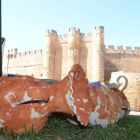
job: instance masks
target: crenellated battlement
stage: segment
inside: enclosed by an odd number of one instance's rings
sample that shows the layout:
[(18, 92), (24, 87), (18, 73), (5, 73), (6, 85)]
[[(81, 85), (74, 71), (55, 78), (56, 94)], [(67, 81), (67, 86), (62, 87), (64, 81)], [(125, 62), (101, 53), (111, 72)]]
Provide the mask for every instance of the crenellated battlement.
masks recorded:
[(80, 34), (80, 29), (75, 27), (71, 27), (70, 29), (69, 27), (69, 34)]
[(84, 33), (84, 38), (83, 36), (82, 41), (92, 41), (93, 39), (93, 33), (91, 32), (92, 33), (87, 33), (87, 38)]
[(131, 46), (126, 46), (126, 48), (124, 51), (123, 46), (117, 46), (117, 49), (114, 48), (114, 45), (108, 45), (108, 48), (105, 49), (106, 53), (122, 53), (131, 54), (135, 54), (140, 55), (140, 47), (134, 47), (134, 49), (133, 51)]
[(80, 36), (80, 40), (83, 41), (92, 41), (93, 33), (91, 32), (86, 34), (88, 35), (86, 37), (85, 33), (80, 33), (80, 29), (75, 27), (71, 27), (70, 29), (69, 27), (69, 33), (63, 35), (63, 38), (62, 35), (57, 35), (57, 41), (60, 42), (58, 41), (63, 42), (68, 42), (68, 39), (69, 35), (75, 35), (73, 36), (78, 35)]
[(68, 34), (64, 34), (62, 38), (62, 35), (58, 35), (57, 37), (57, 41), (64, 42), (68, 42)]
[(101, 25), (93, 28), (93, 33), (103, 33), (104, 35), (104, 27)]
[(51, 30), (51, 32), (48, 30), (46, 30), (45, 34), (46, 38), (48, 36), (49, 37), (53, 36), (57, 36), (57, 32), (55, 30)]
[[(26, 57), (27, 55), (27, 57), (35, 55), (40, 55), (38, 54), (43, 55), (43, 51), (41, 50), (34, 50), (22, 52), (17, 53), (17, 50), (19, 49), (15, 48), (14, 49), (8, 50), (8, 53), (7, 58), (12, 59), (13, 58), (22, 57)], [(15, 51), (12, 50), (16, 50), (16, 54)]]
[(17, 54), (18, 50), (17, 48), (13, 48), (13, 49), (8, 50), (8, 54), (13, 54), (13, 55)]

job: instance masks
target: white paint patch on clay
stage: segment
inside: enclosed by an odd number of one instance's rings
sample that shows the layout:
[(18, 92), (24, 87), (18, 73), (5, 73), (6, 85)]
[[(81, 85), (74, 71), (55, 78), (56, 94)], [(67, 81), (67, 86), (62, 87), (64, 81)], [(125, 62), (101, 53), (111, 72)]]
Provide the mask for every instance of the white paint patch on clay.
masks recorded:
[(81, 110), (85, 111), (85, 109), (83, 108), (78, 108)]
[(48, 112), (43, 115), (41, 115), (37, 112), (35, 112), (34, 107), (31, 111), (31, 116), (30, 117), (31, 119), (36, 118), (44, 117), (47, 113), (48, 115)]
[(52, 94), (50, 97), (50, 100), (51, 102), (54, 97)]
[(32, 99), (28, 96), (27, 91), (25, 91), (25, 93), (23, 97), (23, 101), (30, 101)]
[(99, 113), (94, 111), (94, 113), (93, 111), (90, 115), (90, 124), (92, 125), (96, 125), (97, 124), (96, 121), (98, 119), (99, 115)]
[(0, 122), (0, 128), (4, 127)]
[(92, 125), (96, 125), (99, 124), (104, 128), (108, 126), (109, 122), (109, 120), (107, 119), (98, 119), (99, 115), (99, 113), (97, 112), (92, 112), (90, 115), (90, 123), (88, 124)]
[(8, 92), (8, 94), (4, 96), (5, 100), (6, 98), (8, 102), (12, 104), (10, 105), (13, 107), (15, 107), (15, 105), (11, 103), (10, 99), (9, 95), (10, 97), (12, 94), (15, 98), (16, 97), (14, 93), (16, 92)]
[(97, 105), (95, 109), (96, 112), (100, 107), (100, 105)]
[(87, 79), (86, 75), (85, 78), (86, 79)]
[(62, 111), (59, 109), (57, 109), (57, 111)]
[(39, 92), (40, 92), (38, 88), (37, 90)]
[(74, 75), (74, 73), (72, 71), (71, 74), (72, 78)]
[(13, 116), (9, 114), (9, 112), (5, 113), (9, 116)]
[(83, 99), (84, 104), (85, 103), (88, 102), (88, 99)]
[[(97, 113), (96, 111), (100, 108), (100, 106), (99, 102), (98, 103), (98, 105), (96, 107), (94, 112), (91, 112), (90, 117), (90, 123), (91, 125), (95, 125), (100, 124), (100, 119), (98, 119), (99, 115), (98, 111)], [(98, 102), (99, 101), (99, 98), (98, 96)]]
[(32, 89), (36, 87), (34, 87), (31, 86), (27, 89)]
[(46, 103), (41, 103), (42, 106), (46, 105), (44, 104)]
[(121, 117), (122, 119), (125, 113), (125, 111), (123, 109), (121, 112)]
[(2, 123), (6, 122), (0, 118), (0, 128), (5, 126), (2, 125)]
[(117, 119), (118, 121), (121, 117), (121, 112), (119, 110), (119, 113), (117, 115)]
[(8, 92), (8, 94), (3, 97), (6, 99), (7, 99), (7, 101), (11, 103), (10, 98), (9, 100), (9, 96), (14, 95), (12, 96), (16, 97), (14, 93), (16, 92)]
[(6, 122), (0, 118), (0, 122), (2, 123)]
[[(81, 117), (77, 115), (76, 110), (76, 106), (74, 104), (74, 100), (72, 95), (73, 95), (72, 81), (71, 77), (69, 75), (69, 81), (70, 89), (68, 91), (68, 95), (67, 93), (66, 98), (70, 107), (74, 112), (75, 116), (76, 114), (77, 119), (81, 124), (82, 122), (80, 118)], [(71, 92), (70, 90), (71, 88)]]
[(80, 99), (77, 99), (77, 101), (80, 101)]
[(78, 74), (77, 72), (74, 77), (75, 79)]
[(67, 100), (69, 106), (72, 110), (71, 106), (72, 104), (72, 100), (70, 100), (70, 97), (69, 99), (71, 92), (69, 89), (68, 92), (65, 96)]

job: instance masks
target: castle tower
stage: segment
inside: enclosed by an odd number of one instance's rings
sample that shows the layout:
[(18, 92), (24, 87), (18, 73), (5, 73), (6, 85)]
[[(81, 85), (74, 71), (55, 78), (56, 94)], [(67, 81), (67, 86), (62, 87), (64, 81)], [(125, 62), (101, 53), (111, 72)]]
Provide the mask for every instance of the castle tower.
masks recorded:
[(53, 79), (54, 67), (54, 58), (55, 54), (54, 51), (55, 53), (55, 48), (56, 40), (57, 32), (53, 30), (52, 29), (50, 34), (49, 30), (47, 30), (45, 34), (45, 43), (44, 52), (44, 56), (43, 71), (43, 78), (46, 79)]
[(93, 29), (93, 57), (92, 55), (93, 62), (92, 60), (93, 64), (92, 74), (93, 78), (92, 76), (92, 81), (100, 81), (101, 83), (104, 82), (104, 62), (105, 54), (104, 39), (104, 28), (103, 26), (99, 26), (96, 28), (95, 26)]
[(68, 37), (68, 72), (74, 64), (79, 63), (79, 53), (80, 39), (80, 29), (75, 30), (77, 29), (75, 27), (71, 27), (69, 30)]

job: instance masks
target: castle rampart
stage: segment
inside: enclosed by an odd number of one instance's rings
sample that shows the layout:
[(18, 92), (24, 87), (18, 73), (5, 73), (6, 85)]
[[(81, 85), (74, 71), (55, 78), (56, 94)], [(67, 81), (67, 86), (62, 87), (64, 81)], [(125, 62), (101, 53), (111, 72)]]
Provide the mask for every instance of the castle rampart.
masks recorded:
[(106, 47), (105, 54), (105, 79), (108, 80), (109, 80), (111, 75), (109, 74), (112, 72), (123, 71), (127, 73), (133, 72), (134, 73), (140, 73), (140, 47), (134, 47), (133, 51), (131, 46), (126, 46), (126, 49), (122, 49), (125, 47), (121, 46), (115, 46), (118, 48), (116, 49), (115, 50), (113, 45), (109, 45), (107, 49)]
[(99, 26), (90, 33), (87, 33), (87, 36), (85, 36), (85, 33), (80, 33), (80, 29), (76, 29), (75, 27), (70, 28), (67, 34), (64, 34), (63, 37), (61, 35), (57, 35), (57, 32), (53, 30), (50, 32), (48, 29), (45, 34), (45, 45), (44, 50), (32, 50), (24, 52), (20, 52), (15, 48), (8, 51), (7, 60), (6, 58), (4, 72), (5, 74), (10, 73), (17, 74), (30, 75), (40, 79), (47, 78), (52, 78), (58, 80), (63, 79), (67, 74), (70, 69), (70, 65), (75, 63), (79, 63), (84, 69), (87, 75), (87, 78), (91, 81), (98, 80), (102, 82), (103, 81), (109, 80), (111, 76), (111, 72), (121, 71), (128, 72), (140, 73), (140, 47), (136, 47), (132, 50), (132, 46), (126, 46), (126, 49), (122, 46), (116, 46), (116, 50), (113, 44), (105, 47), (104, 42), (104, 26)]

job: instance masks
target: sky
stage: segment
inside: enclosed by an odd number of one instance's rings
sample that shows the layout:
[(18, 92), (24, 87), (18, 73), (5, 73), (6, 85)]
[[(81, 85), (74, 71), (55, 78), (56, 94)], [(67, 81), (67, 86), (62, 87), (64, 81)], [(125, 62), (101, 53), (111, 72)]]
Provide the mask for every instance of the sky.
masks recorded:
[(101, 25), (104, 26), (105, 36), (104, 36), (106, 48), (109, 45), (114, 45), (115, 47), (121, 44), (125, 50), (125, 46), (132, 46), (132, 50), (135, 47), (140, 47), (140, 0), (2, 0), (2, 36), (6, 38), (5, 51), (4, 56), (6, 56), (9, 49), (17, 48), (19, 52), (34, 50), (44, 49), (45, 39), (45, 32), (47, 29), (52, 30), (50, 29), (56, 30), (58, 35), (62, 35), (68, 33), (70, 27), (75, 27), (80, 28), (81, 33), (85, 33), (92, 32), (93, 27)]

